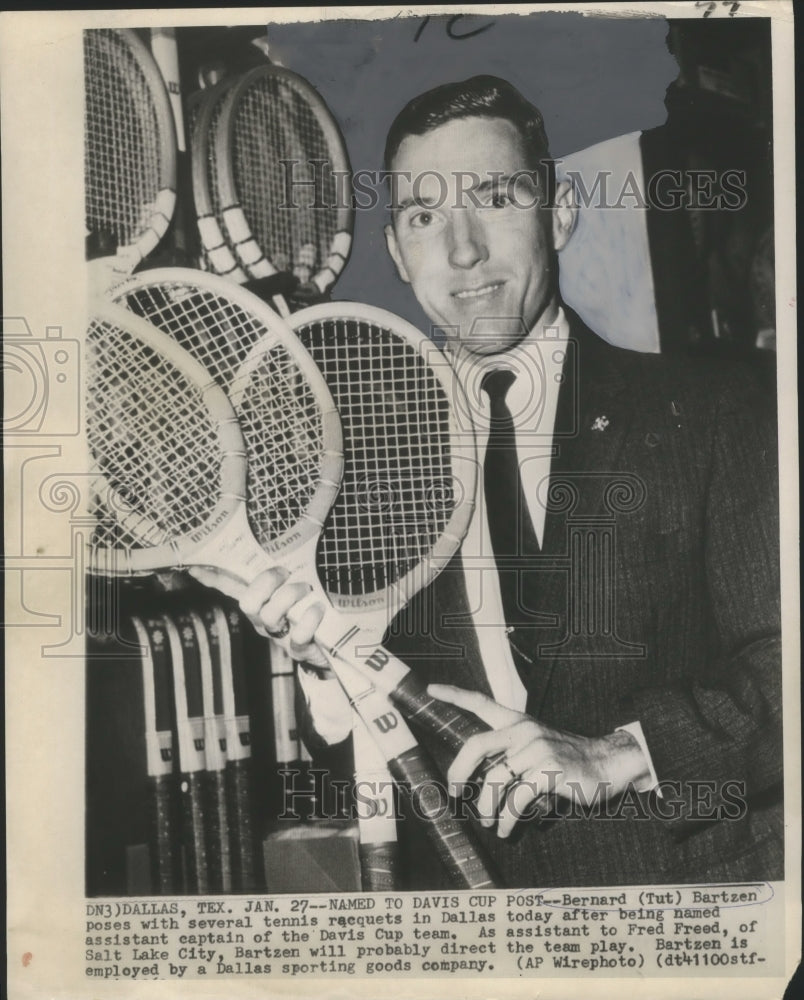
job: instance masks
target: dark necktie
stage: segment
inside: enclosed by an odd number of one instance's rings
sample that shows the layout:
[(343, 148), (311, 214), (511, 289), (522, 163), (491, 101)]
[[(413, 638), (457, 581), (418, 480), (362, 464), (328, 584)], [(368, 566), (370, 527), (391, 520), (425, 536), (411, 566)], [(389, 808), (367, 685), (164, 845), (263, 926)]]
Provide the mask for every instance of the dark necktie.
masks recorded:
[(515, 380), (514, 372), (506, 369), (498, 369), (485, 374), (480, 387), (488, 394), (490, 402), (490, 428), (484, 463), (484, 490), (490, 537), (500, 579), (500, 589), (506, 622), (510, 627), (528, 617), (518, 600), (518, 581), (529, 557), (539, 554), (539, 545), (526, 503), (519, 470), (513, 419), (504, 397)]

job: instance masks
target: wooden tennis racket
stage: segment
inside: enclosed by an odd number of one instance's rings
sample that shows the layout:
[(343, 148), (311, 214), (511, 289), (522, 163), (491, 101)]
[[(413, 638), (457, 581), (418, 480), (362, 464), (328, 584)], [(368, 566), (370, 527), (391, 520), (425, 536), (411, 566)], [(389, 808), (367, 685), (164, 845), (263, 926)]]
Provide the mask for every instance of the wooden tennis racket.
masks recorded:
[(91, 29), (83, 34), (85, 99), (84, 114), (85, 213), (87, 236), (87, 259), (109, 258), (109, 269), (116, 274), (128, 274), (155, 249), (169, 228), (176, 201), (176, 137), (170, 101), (160, 71), (149, 51), (133, 30)]
[[(347, 459), (340, 490), (315, 552), (319, 575), (311, 601), (319, 599), (322, 586), (331, 605), (319, 634), (323, 648), (339, 655), (346, 644), (360, 652), (355, 661), (413, 722), (434, 734), (455, 755), (470, 734), (488, 728), (475, 717), (428, 696), (423, 682), (383, 649), (371, 655), (394, 613), (446, 565), (458, 549), (471, 517), (476, 479), (474, 436), (462, 423), (462, 393), (447, 359), (422, 333), (389, 312), (352, 303), (339, 302), (311, 307), (292, 316), (293, 325), (337, 402)], [(169, 334), (233, 392), (234, 371), (266, 329), (278, 337), (287, 336), (284, 322), (247, 290), (210, 275), (172, 268), (152, 270), (115, 288), (116, 299)], [(268, 551), (275, 551), (271, 475), (256, 472), (270, 451), (275, 420), (253, 408), (243, 421), (254, 485), (248, 495), (249, 516), (256, 535)], [(256, 402), (270, 406), (270, 401), (262, 397)]]
[(174, 760), (170, 655), (164, 625), (159, 619), (142, 619), (133, 615), (131, 620), (140, 646), (144, 695), (146, 766), (150, 787), (153, 833), (153, 849), (152, 864), (155, 891), (160, 894), (175, 894), (180, 889), (174, 853), (178, 835), (174, 804)]
[(204, 735), (205, 765), (205, 809), (204, 816), (209, 862), (209, 885), (212, 892), (232, 892), (233, 885), (226, 784), (226, 741), (221, 688), (219, 646), (216, 635), (210, 635), (200, 615), (191, 611), (181, 616), (180, 625), (190, 624), (194, 632), (200, 671)]
[(266, 64), (244, 74), (230, 89), (222, 106), (215, 137), (217, 185), (225, 231), (243, 267), (252, 278), (265, 278), (280, 272), (294, 276), (308, 297), (321, 298), (336, 280), (350, 255), (352, 234), (351, 173), (345, 143), (335, 120), (318, 92), (302, 77), (281, 67)]
[(256, 860), (253, 819), (251, 761), (251, 739), (245, 671), (241, 615), (235, 610), (226, 611), (216, 605), (204, 615), (208, 630), (217, 634), (221, 664), (221, 682), (227, 759), (226, 766), (228, 813), (230, 820), (233, 888), (237, 891), (244, 892), (258, 890), (261, 886)]
[(216, 148), (215, 137), (223, 99), (238, 77), (226, 77), (209, 89), (199, 92), (189, 101), (192, 186), (199, 234), (203, 251), (203, 263), (205, 268), (241, 284), (248, 280), (248, 276), (241, 266), (224, 234), (220, 212), (220, 205), (216, 182)]
[(186, 892), (205, 894), (210, 891), (204, 797), (205, 772), (206, 768), (200, 670), (192, 627), (181, 630), (171, 616), (166, 614), (160, 617), (170, 646), (177, 734), (183, 858), (184, 886)]
[[(105, 510), (114, 513), (114, 524), (98, 524), (90, 550), (90, 566), (100, 573), (137, 571), (162, 566), (212, 565), (245, 582), (278, 565), (314, 577), (314, 554), (318, 533), (336, 493), (343, 463), (338, 416), (319, 371), (292, 336), (286, 344), (270, 333), (257, 342), (234, 379), (231, 392), (240, 420), (226, 395), (195, 360), (156, 328), (112, 303), (97, 303), (89, 331), (88, 438)], [(327, 645), (342, 683), (355, 687), (351, 675), (363, 673), (360, 697), (349, 693), (401, 786), (412, 791), (418, 814), (456, 885), (487, 886), (494, 883), (464, 828), (442, 808), (432, 811), (432, 793), (440, 788), (428, 759), (398, 713), (366, 677), (365, 665), (345, 648), (347, 640)], [(271, 535), (258, 542), (248, 526), (245, 495), (263, 510), (271, 508)], [(342, 622), (333, 608), (330, 628), (342, 634)], [(325, 598), (316, 578), (314, 582), (319, 598)], [(430, 812), (418, 807), (429, 802)]]

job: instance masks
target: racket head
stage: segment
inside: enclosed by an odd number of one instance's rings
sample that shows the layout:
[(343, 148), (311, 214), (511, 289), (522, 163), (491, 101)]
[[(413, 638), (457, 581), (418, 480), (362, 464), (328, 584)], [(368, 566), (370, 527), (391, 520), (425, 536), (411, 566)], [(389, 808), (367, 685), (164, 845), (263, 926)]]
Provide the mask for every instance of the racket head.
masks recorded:
[(89, 245), (95, 247), (89, 256), (102, 256), (111, 243), (115, 245), (120, 270), (131, 270), (155, 249), (170, 225), (176, 202), (176, 134), (170, 101), (159, 69), (149, 50), (134, 31), (126, 29), (90, 29), (83, 32), (85, 100), (84, 162), (85, 168), (85, 214)]
[[(239, 494), (248, 498), (247, 511), (260, 513), (251, 523), (252, 531), (267, 552), (285, 557), (315, 539), (338, 490), (343, 470), (342, 436), (336, 406), (318, 369), (286, 323), (253, 294), (221, 277), (180, 267), (150, 270), (117, 286), (112, 292), (123, 313), (157, 328), (161, 336), (171, 341), (224, 390), (232, 393), (243, 363), (249, 362), (248, 374), (240, 375), (240, 382), (246, 384), (258, 367), (261, 381), (249, 387), (238, 426), (241, 451), (250, 453), (245, 483)], [(301, 449), (297, 456), (290, 449), (295, 445)]]
[(214, 140), (223, 100), (239, 77), (226, 77), (213, 86), (194, 95), (188, 103), (190, 111), (191, 173), (193, 196), (196, 212), (198, 229), (207, 269), (242, 284), (248, 279), (226, 238), (219, 215), (220, 205), (216, 183), (216, 145)]
[(346, 467), (340, 489), (316, 550), (319, 576), (331, 602), (339, 611), (361, 616), (361, 624), (381, 635), (396, 612), (443, 569), (457, 550), (467, 530), (473, 511), (477, 476), (474, 435), (465, 427), (462, 390), (445, 355), (419, 330), (392, 313), (366, 305), (341, 301), (313, 306), (295, 313), (288, 321), (323, 374), (341, 415)]
[(116, 285), (109, 294), (115, 302), (142, 317), (176, 341), (209, 371), (223, 388), (227, 388), (240, 365), (258, 340), (269, 332), (297, 353), (306, 375), (320, 383), (320, 376), (298, 346), (298, 341), (287, 323), (254, 294), (221, 276), (186, 268), (151, 268)]
[[(340, 418), (323, 377), (297, 340), (294, 358), (284, 345), (265, 337), (254, 344), (227, 389), (242, 429), (248, 452), (247, 510), (251, 529), (265, 552), (273, 553), (279, 549), (300, 550), (300, 557), (294, 568), (308, 570), (311, 585), (316, 582), (312, 551), (307, 564), (306, 545), (317, 541), (340, 488), (344, 469), (343, 446)], [(313, 493), (309, 486), (315, 477), (317, 489)]]
[[(320, 95), (304, 78), (281, 67), (266, 64), (245, 73), (225, 98), (216, 135), (218, 182), (223, 217), (228, 234), (249, 274), (254, 278), (279, 271), (294, 271), (304, 283), (311, 281), (322, 294), (336, 282), (351, 251), (354, 212), (345, 190), (351, 191), (351, 170), (343, 137), (333, 117)], [(318, 207), (305, 208), (287, 202), (285, 160), (303, 161), (297, 167), (306, 167), (309, 161), (321, 161)]]
[(185, 565), (183, 553), (188, 553), (216, 527), (231, 518), (243, 503), (247, 471), (244, 440), (230, 401), (206, 370), (176, 343), (142, 319), (112, 303), (95, 302), (87, 334), (87, 432), (94, 484), (96, 524), (90, 543), (89, 568), (103, 575), (129, 574)]

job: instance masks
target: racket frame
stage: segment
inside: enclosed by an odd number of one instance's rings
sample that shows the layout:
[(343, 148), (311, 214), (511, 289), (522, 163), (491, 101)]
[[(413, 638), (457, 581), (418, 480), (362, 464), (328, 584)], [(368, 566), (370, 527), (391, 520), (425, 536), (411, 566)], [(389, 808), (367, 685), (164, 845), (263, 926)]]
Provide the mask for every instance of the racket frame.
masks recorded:
[[(316, 352), (312, 349), (301, 331), (311, 324), (344, 321), (372, 324), (389, 330), (413, 349), (432, 373), (449, 399), (449, 432), (453, 495), (458, 497), (446, 526), (428, 555), (399, 579), (376, 591), (362, 594), (342, 594), (326, 590), (328, 601), (340, 612), (360, 619), (361, 628), (378, 640), (386, 630), (392, 617), (437, 576), (457, 552), (470, 524), (474, 509), (478, 474), (474, 431), (462, 422), (461, 415), (467, 412), (464, 392), (447, 357), (432, 340), (411, 324), (390, 312), (370, 305), (341, 300), (311, 306), (293, 314), (287, 321), (314, 359)], [(344, 448), (348, 463), (351, 431), (346, 420), (342, 420)]]
[(194, 98), (199, 104), (190, 132), (192, 190), (199, 234), (207, 262), (214, 272), (240, 284), (248, 280), (248, 276), (241, 267), (226, 236), (218, 214), (213, 189), (215, 178), (211, 176), (212, 166), (210, 160), (211, 150), (215, 148), (214, 136), (217, 123), (214, 119), (215, 113), (228, 91), (238, 79), (234, 75), (223, 78), (213, 86), (201, 92)]
[[(144, 77), (151, 97), (158, 125), (161, 170), (160, 189), (150, 203), (152, 210), (145, 225), (140, 227), (140, 233), (131, 243), (118, 247), (112, 259), (115, 271), (128, 274), (157, 247), (169, 228), (176, 205), (177, 143), (173, 109), (159, 66), (146, 45), (133, 29), (86, 29), (83, 38), (84, 66), (85, 78), (87, 73), (87, 46), (92, 36), (99, 32), (106, 37), (116, 37), (122, 45), (126, 46)], [(85, 93), (85, 159), (88, 155), (86, 123), (87, 99)]]
[[(278, 78), (303, 98), (314, 115), (323, 133), (334, 172), (351, 176), (351, 169), (344, 139), (332, 114), (322, 98), (309, 82), (298, 74), (279, 66), (265, 64), (245, 73), (227, 95), (221, 113), (215, 138), (219, 197), (224, 228), (244, 267), (253, 279), (277, 273), (277, 268), (259, 244), (242, 204), (235, 177), (234, 152), (236, 110), (242, 96), (247, 90), (266, 77)], [(323, 295), (335, 283), (348, 260), (351, 250), (354, 216), (352, 205), (343, 203), (336, 206), (335, 233), (327, 250), (327, 257), (312, 276), (311, 281)], [(293, 270), (292, 259), (288, 269)]]
[[(280, 343), (289, 351), (319, 401), (322, 428), (322, 448), (317, 486), (302, 517), (289, 529), (261, 547), (249, 528), (246, 510), (247, 457), (245, 440), (230, 400), (208, 371), (172, 338), (128, 310), (109, 301), (95, 302), (92, 319), (126, 330), (148, 348), (166, 359), (189, 381), (201, 390), (206, 409), (215, 423), (221, 452), (221, 496), (205, 522), (188, 534), (131, 551), (98, 546), (89, 548), (89, 567), (106, 575), (128, 575), (146, 570), (206, 565), (231, 571), (238, 565), (251, 579), (264, 569), (276, 568), (278, 557), (315, 544), (320, 529), (338, 490), (343, 468), (342, 438), (337, 412), (319, 371), (292, 335), (282, 338), (278, 329), (267, 330), (252, 348), (248, 363), (253, 365), (262, 352)], [(135, 531), (138, 512), (132, 510), (129, 531)], [(249, 292), (224, 282), (228, 292)]]

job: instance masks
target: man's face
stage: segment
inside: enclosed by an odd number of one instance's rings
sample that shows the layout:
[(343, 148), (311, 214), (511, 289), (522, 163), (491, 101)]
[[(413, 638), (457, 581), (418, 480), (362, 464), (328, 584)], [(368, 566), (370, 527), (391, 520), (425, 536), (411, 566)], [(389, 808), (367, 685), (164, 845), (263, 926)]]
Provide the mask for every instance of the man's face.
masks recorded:
[(433, 324), (446, 328), (448, 341), (456, 351), (483, 355), (503, 352), (514, 346), (541, 319), (551, 323), (557, 312), (557, 274), (555, 270), (553, 209), (543, 209), (544, 196), (526, 158), (517, 129), (508, 120), (471, 117), (451, 121), (421, 136), (405, 137), (390, 167), (398, 174), (393, 226), (386, 227), (387, 244), (402, 279), (410, 283), (417, 299)]

